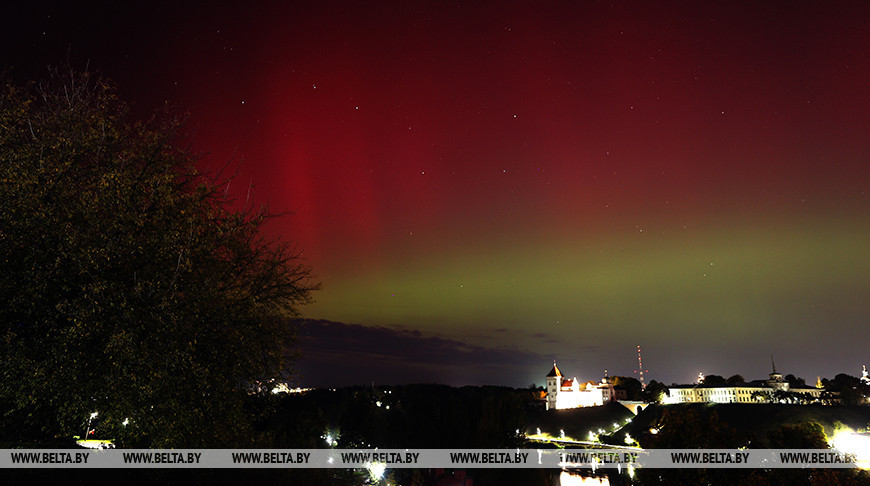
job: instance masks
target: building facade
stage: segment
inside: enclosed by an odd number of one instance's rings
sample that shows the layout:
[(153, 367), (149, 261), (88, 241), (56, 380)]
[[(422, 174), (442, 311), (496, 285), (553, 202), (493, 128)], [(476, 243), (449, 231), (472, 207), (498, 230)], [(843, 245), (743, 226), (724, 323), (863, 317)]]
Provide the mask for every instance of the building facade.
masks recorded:
[(567, 409), (602, 405), (610, 401), (616, 400), (616, 392), (607, 375), (598, 383), (592, 381), (582, 382), (575, 377), (571, 378), (564, 377), (554, 361), (553, 369), (547, 374), (546, 405), (546, 410), (552, 410)]
[(669, 387), (668, 393), (664, 400), (665, 404), (682, 403), (740, 403), (803, 402), (822, 402), (824, 389), (815, 387), (792, 387), (774, 367), (767, 380), (756, 380), (748, 383), (725, 386), (704, 386), (702, 376), (698, 383), (691, 385), (677, 385)]

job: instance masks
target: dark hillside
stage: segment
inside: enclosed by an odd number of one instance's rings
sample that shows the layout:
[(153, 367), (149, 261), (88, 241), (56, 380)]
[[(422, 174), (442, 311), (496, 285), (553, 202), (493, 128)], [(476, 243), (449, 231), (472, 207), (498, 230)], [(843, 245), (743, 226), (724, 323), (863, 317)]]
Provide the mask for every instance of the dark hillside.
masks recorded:
[[(855, 430), (865, 429), (870, 421), (870, 407), (852, 406), (840, 406), (765, 404), (746, 405), (742, 404), (676, 404), (672, 405), (651, 405), (644, 410), (619, 433), (614, 435), (613, 443), (618, 445), (621, 436), (626, 432), (640, 441), (642, 445), (650, 439), (650, 430), (661, 428), (661, 423), (665, 410), (683, 414), (697, 414), (703, 424), (712, 418), (735, 432), (734, 438), (740, 442), (732, 445), (735, 447), (748, 445), (754, 448), (764, 448), (768, 446), (768, 435), (784, 425), (794, 425), (808, 422), (817, 423), (822, 426), (826, 435), (830, 438), (839, 427), (846, 426)], [(686, 444), (687, 449), (698, 445)], [(659, 433), (669, 433), (666, 429)]]

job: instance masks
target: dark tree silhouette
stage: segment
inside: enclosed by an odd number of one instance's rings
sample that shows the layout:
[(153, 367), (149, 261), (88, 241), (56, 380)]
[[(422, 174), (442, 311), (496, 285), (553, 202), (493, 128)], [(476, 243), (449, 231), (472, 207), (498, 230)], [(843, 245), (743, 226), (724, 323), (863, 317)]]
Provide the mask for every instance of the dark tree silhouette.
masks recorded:
[(279, 376), (288, 369), (287, 345), (292, 335), (285, 318), (294, 315), (316, 287), (309, 270), (287, 244), (263, 240), (260, 229), (270, 216), (265, 210), (235, 210), (215, 182), (198, 171), (194, 155), (175, 146), (180, 123), (170, 116), (156, 116), (148, 122), (132, 122), (112, 86), (91, 75), (53, 70), (47, 82), (17, 87), (5, 82), (0, 93), (0, 296), (0, 398), (5, 412), (3, 426), (15, 425), (36, 435), (66, 437), (83, 433), (90, 413), (98, 412), (99, 430), (128, 444), (171, 447), (246, 444), (244, 400), (251, 384)]
[(669, 390), (667, 386), (662, 383), (652, 379), (643, 392), (643, 400), (647, 402), (661, 403), (668, 394)]
[(727, 382), (725, 378), (719, 375), (712, 374), (704, 377), (703, 386), (726, 386)]
[(726, 381), (727, 385), (732, 386), (742, 384), (746, 383), (745, 382), (745, 380), (743, 376), (739, 374), (735, 374), (726, 379)]

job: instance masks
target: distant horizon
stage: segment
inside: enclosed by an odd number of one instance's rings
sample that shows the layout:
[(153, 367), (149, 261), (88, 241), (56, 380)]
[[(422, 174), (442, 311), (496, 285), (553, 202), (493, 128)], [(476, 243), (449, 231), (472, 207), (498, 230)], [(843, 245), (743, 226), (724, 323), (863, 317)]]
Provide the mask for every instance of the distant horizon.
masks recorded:
[[(317, 319), (301, 318), (294, 321), (300, 328), (297, 340), (299, 356), (296, 384), (301, 387), (326, 388), (352, 386), (396, 386), (412, 384), (437, 384), (451, 386), (503, 386), (523, 389), (534, 383), (538, 386), (545, 386), (545, 377), (553, 365), (553, 359), (514, 349), (498, 349), (470, 346), (465, 343), (412, 330), (347, 324)], [(701, 370), (684, 373), (693, 377), (687, 381), (659, 379), (655, 373), (644, 371), (644, 384), (654, 380), (666, 385), (695, 383), (698, 371), (703, 372), (705, 376), (718, 375), (727, 378), (739, 374), (747, 381), (766, 379), (773, 370), (768, 356), (758, 356), (758, 361), (767, 364), (767, 369), (726, 372)], [(556, 358), (556, 363), (564, 376), (589, 381), (600, 381), (606, 371), (609, 377), (620, 376), (639, 379), (634, 369), (625, 373), (625, 368), (603, 368), (598, 376), (593, 372), (560, 364), (579, 362), (578, 358), (560, 360)], [(781, 366), (774, 355), (776, 371), (784, 376), (791, 375), (804, 379), (808, 386), (813, 386), (817, 378), (832, 379), (838, 374), (860, 377), (862, 363), (858, 364), (856, 373), (849, 370), (830, 371), (826, 374), (803, 375)], [(487, 369), (483, 376), (497, 376), (494, 370), (514, 371), (490, 382), (469, 380), (462, 382), (463, 376), (482, 376), (471, 369)], [(349, 367), (336, 356), (346, 356), (348, 360), (358, 359), (365, 367)], [(540, 375), (523, 384), (517, 376), (532, 376), (529, 366)], [(405, 376), (421, 373), (431, 379), (414, 382)], [(330, 376), (341, 376), (340, 384), (327, 384)], [(372, 349), (358, 349), (359, 342), (374, 343)], [(436, 381), (438, 376), (451, 376), (452, 380), (442, 382)], [(636, 346), (627, 345), (633, 351), (636, 369)], [(418, 362), (408, 366), (412, 355)], [(644, 350), (644, 362), (650, 362)], [(792, 360), (784, 360), (790, 366)]]

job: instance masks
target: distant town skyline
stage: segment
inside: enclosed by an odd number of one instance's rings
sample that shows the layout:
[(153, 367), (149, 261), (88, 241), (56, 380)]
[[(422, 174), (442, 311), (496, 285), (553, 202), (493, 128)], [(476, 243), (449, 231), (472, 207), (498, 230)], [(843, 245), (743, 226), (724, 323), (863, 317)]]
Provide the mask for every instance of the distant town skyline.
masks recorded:
[(808, 380), (861, 371), (870, 338), (870, 78), (867, 2), (729, 2), (725, 3), (455, 2), (346, 3), (222, 2), (187, 6), (160, 1), (143, 4), (18, 2), (0, 20), (4, 68), (13, 79), (40, 79), (50, 63), (93, 69), (116, 82), (121, 96), (132, 102), (134, 115), (146, 116), (167, 101), (188, 116), (193, 148), (205, 152), (202, 166), (237, 175), (225, 188), (241, 207), (268, 206), (286, 215), (270, 223), (269, 236), (295, 242), (324, 285), (303, 315), (321, 323), (300, 330), (300, 386), (411, 382), (524, 386), (537, 382), (555, 358), (566, 372), (584, 379), (634, 374), (637, 344), (643, 345), (647, 380), (686, 383), (699, 373), (764, 377), (772, 354), (781, 370)]

